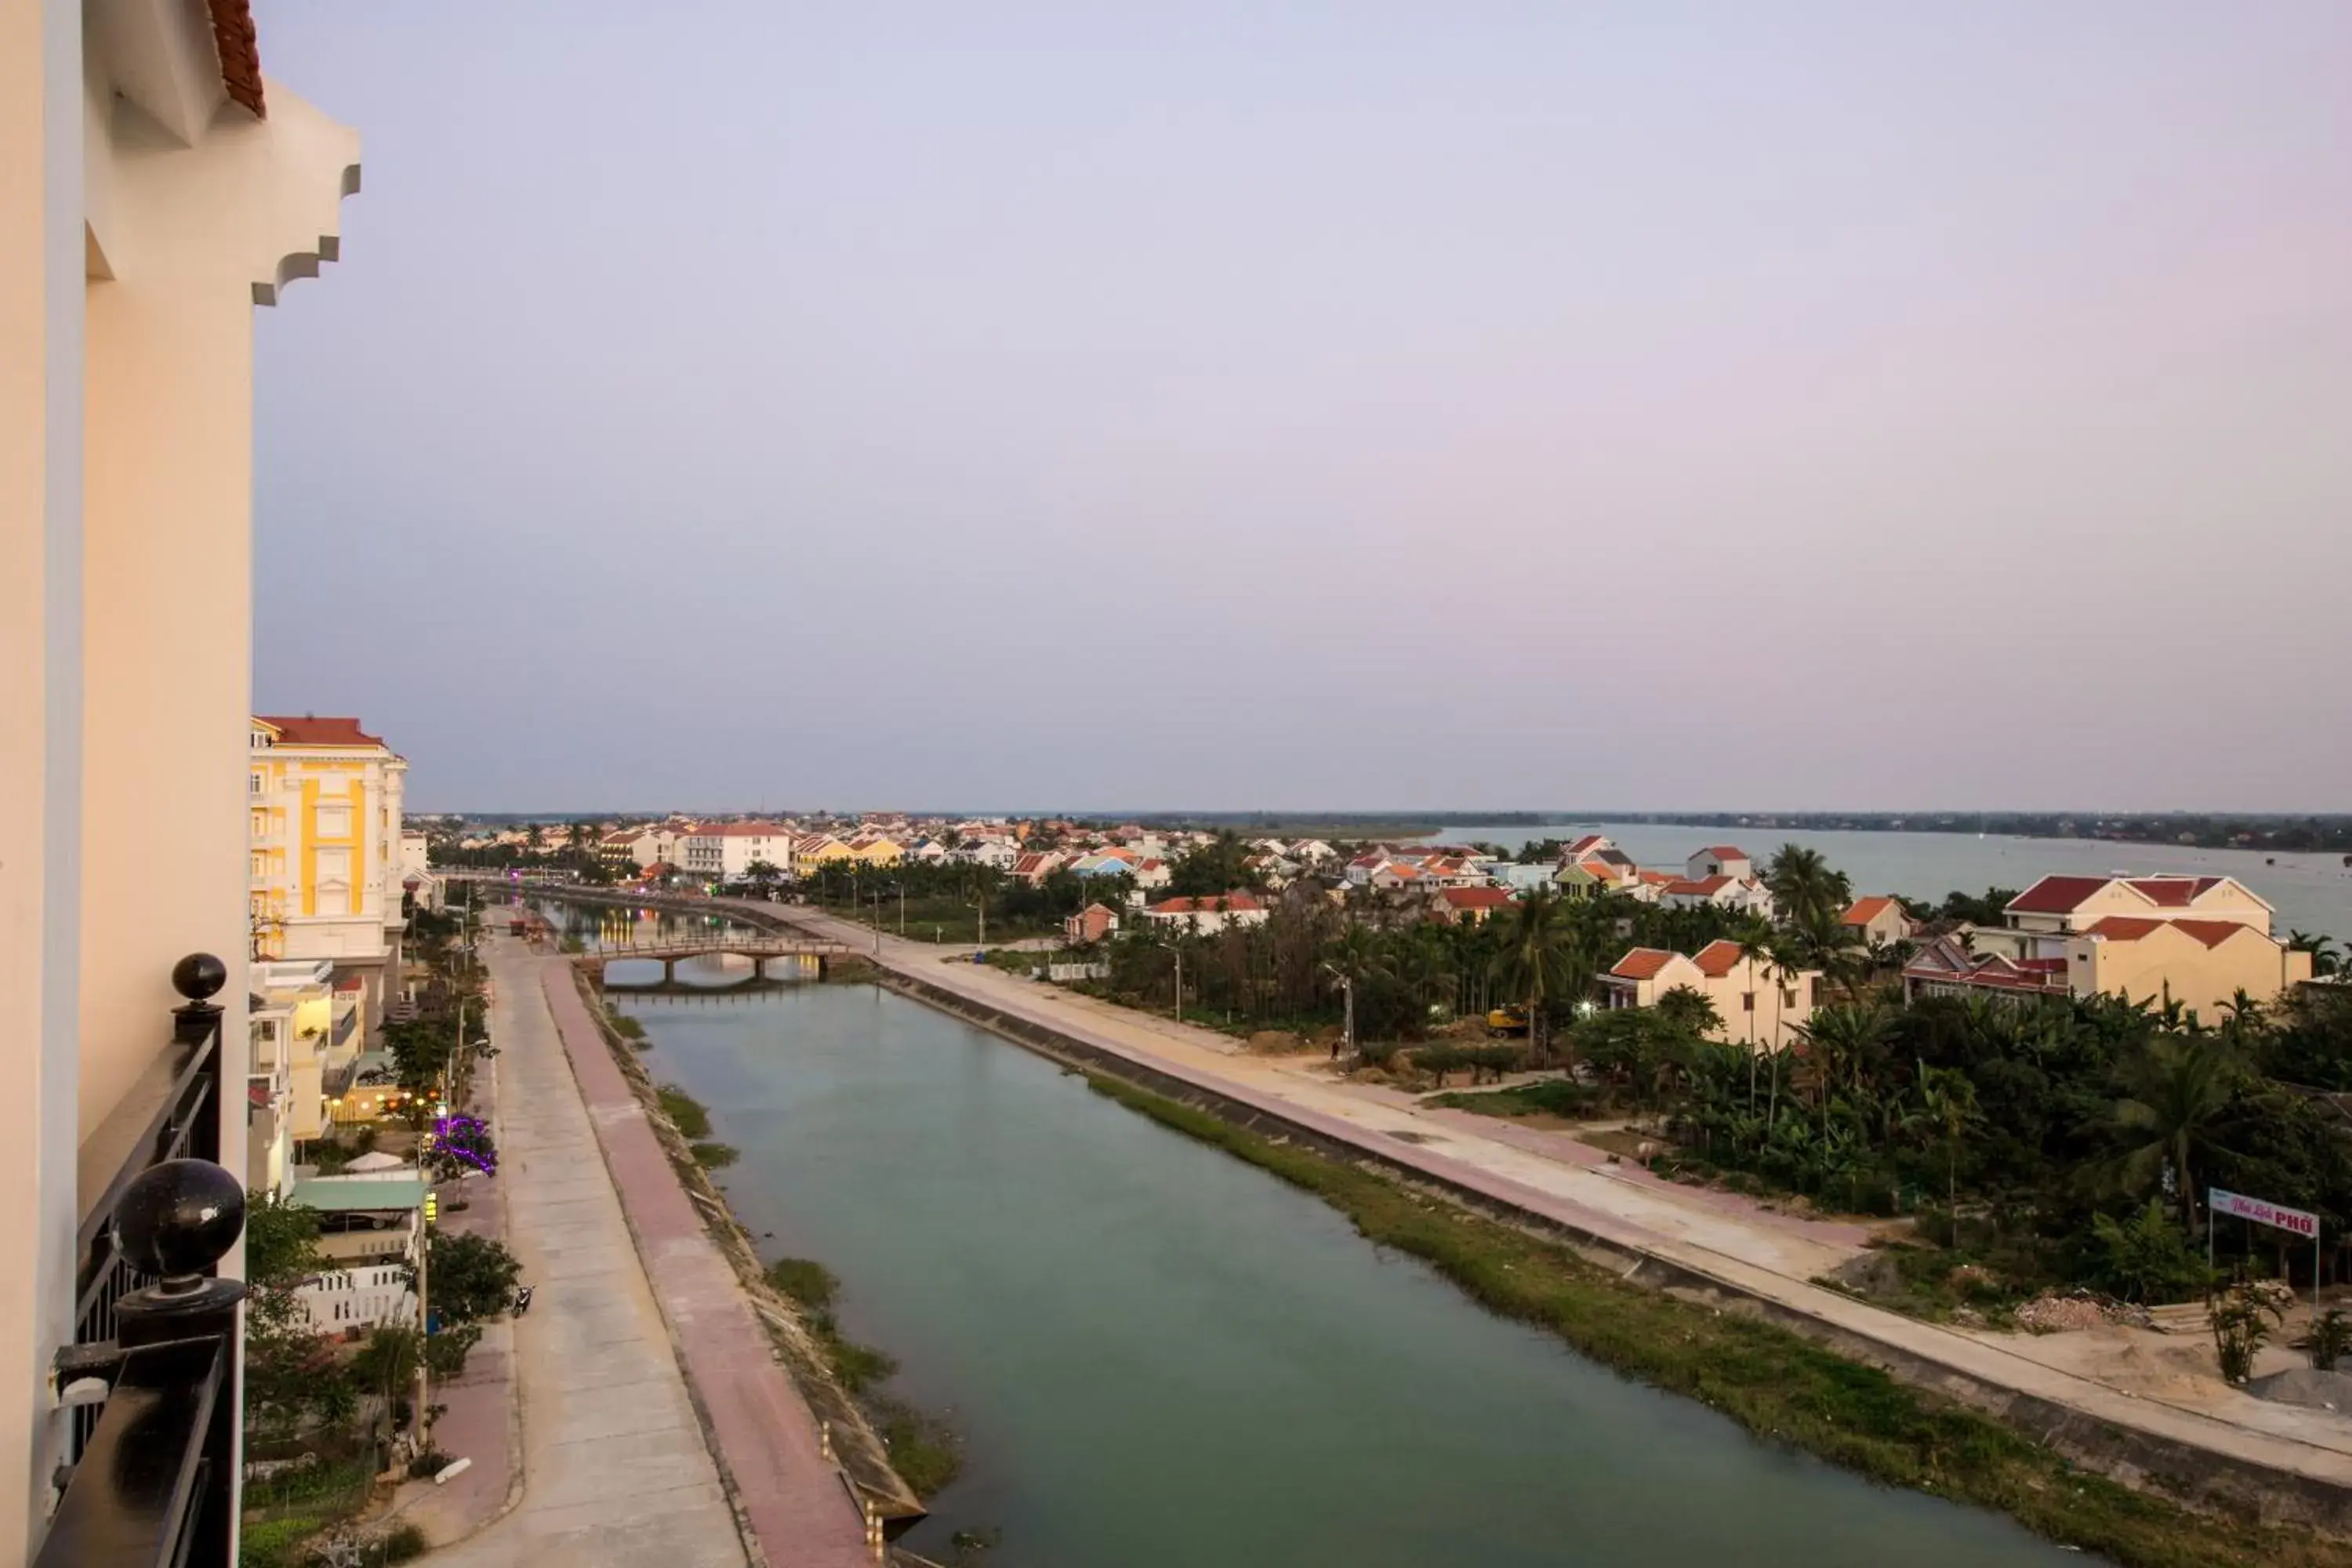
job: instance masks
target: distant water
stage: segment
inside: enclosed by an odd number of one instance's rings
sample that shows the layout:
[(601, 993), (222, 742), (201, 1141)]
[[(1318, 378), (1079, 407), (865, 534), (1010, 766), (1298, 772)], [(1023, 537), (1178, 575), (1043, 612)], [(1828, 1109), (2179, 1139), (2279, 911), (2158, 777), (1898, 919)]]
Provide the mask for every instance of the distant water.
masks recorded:
[(1598, 822), (1552, 826), (1464, 826), (1430, 836), (1433, 842), (1489, 842), (1513, 848), (1547, 837), (1571, 839), (1583, 832), (1604, 832), (1638, 863), (1662, 868), (1678, 867), (1696, 849), (1717, 843), (1737, 846), (1761, 862), (1789, 842), (1813, 848), (1851, 878), (1857, 894), (1889, 893), (1937, 901), (1954, 889), (1978, 895), (1990, 887), (2023, 889), (2043, 874), (2177, 873), (2232, 876), (2275, 907), (2277, 934), (2301, 929), (2352, 942), (2352, 871), (2336, 853), (2291, 853), (1942, 833), (1764, 830)]

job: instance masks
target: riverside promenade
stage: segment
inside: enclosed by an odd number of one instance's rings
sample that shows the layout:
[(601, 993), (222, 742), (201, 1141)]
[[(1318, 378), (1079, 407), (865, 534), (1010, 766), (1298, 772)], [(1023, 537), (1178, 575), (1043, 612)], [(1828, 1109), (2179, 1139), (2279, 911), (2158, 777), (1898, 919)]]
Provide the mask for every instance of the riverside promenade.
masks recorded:
[(544, 1563), (589, 1568), (736, 1568), (746, 1563), (842, 1568), (871, 1563), (860, 1521), (734, 1279), (706, 1234), (572, 984), (570, 967), (503, 937), (488, 939), (502, 1134), (500, 1172), (509, 1241), (536, 1295), (531, 1310), (510, 1325), (521, 1434), (520, 1491), (509, 1510), (471, 1535), (434, 1551), (429, 1561), (457, 1568)]
[(1583, 1234), (1619, 1253), (1638, 1255), (1816, 1325), (1850, 1352), (1901, 1367), (1913, 1381), (2003, 1394), (2016, 1417), (2048, 1432), (2064, 1426), (2095, 1446), (2099, 1426), (2145, 1439), (2211, 1472), (2237, 1475), (2241, 1495), (2282, 1483), (2302, 1492), (2311, 1513), (2352, 1518), (2352, 1422), (2332, 1413), (2271, 1403), (2224, 1389), (2209, 1397), (2169, 1400), (2114, 1386), (2033, 1358), (2031, 1339), (1948, 1327), (1892, 1313), (1810, 1281), (1857, 1249), (1854, 1228), (1759, 1215), (1712, 1194), (1660, 1183), (1646, 1173), (1570, 1160), (1525, 1130), (1476, 1128), (1469, 1115), (1415, 1109), (1401, 1096), (1334, 1081), (1313, 1069), (1244, 1054), (1231, 1037), (1106, 1004), (985, 966), (952, 961), (940, 947), (887, 936), (803, 907), (713, 899), (708, 906), (840, 939), (888, 971), (982, 1009), (1043, 1028), (1446, 1184)]

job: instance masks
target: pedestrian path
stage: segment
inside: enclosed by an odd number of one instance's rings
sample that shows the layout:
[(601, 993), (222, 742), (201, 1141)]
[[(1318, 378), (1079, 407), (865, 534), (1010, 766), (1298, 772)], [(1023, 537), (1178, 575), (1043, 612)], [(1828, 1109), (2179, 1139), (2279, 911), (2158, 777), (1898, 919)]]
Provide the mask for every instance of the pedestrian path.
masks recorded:
[(433, 1553), (428, 1561), (450, 1568), (503, 1568), (509, 1564), (561, 1564), (567, 1568), (741, 1568), (750, 1559), (689, 1399), (682, 1373), (540, 984), (540, 964), (508, 938), (489, 941), (502, 1123), (499, 1175), (513, 1247), (536, 1294), (530, 1311), (511, 1325), (523, 1440), (522, 1496), (514, 1510), (469, 1538)]

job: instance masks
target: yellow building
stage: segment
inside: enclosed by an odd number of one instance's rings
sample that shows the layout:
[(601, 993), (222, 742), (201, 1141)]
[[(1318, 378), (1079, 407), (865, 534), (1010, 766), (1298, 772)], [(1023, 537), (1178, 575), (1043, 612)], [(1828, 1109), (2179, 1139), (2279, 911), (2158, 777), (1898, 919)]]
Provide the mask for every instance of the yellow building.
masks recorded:
[(1670, 992), (1685, 988), (1711, 1001), (1719, 1023), (1707, 1037), (1759, 1050), (1781, 1050), (1795, 1043), (1821, 1001), (1822, 971), (1789, 970), (1744, 955), (1738, 943), (1718, 939), (1690, 956), (1662, 949), (1634, 948), (1600, 978), (1606, 1007), (1652, 1006)]
[[(80, 1310), (79, 1270), (113, 1282), (108, 1237), (117, 1192), (157, 1160), (149, 1116), (168, 1112), (188, 1152), (241, 1186), (247, 1166), (249, 867), (246, 730), (252, 695), (253, 314), (338, 255), (341, 201), (358, 188), (358, 138), (263, 72), (247, 0), (26, 0), (0, 5), (0, 816), (10, 834), (0, 865), (0, 1188), (9, 1193), (0, 1236), (0, 1563), (35, 1561), (50, 1525), (110, 1482), (95, 1470), (68, 1470), (93, 1424), (133, 1419), (106, 1405), (67, 1408), (53, 1375), (59, 1350), (114, 1333), (113, 1306)], [(185, 1480), (205, 1510), (186, 1549), (203, 1561), (233, 1560), (234, 1431), (185, 1455), (131, 1454)], [(182, 972), (210, 1009), (174, 1022), (174, 965), (199, 952), (220, 960)], [(217, 1262), (228, 1278), (244, 1272), (239, 1243)]]
[(848, 858), (864, 864), (875, 866), (896, 866), (904, 857), (903, 846), (886, 837), (855, 838), (846, 847)]
[(404, 928), (400, 848), (405, 762), (351, 717), (289, 716), (252, 719), (248, 750), (249, 902), (255, 958), (331, 962), (340, 979), (356, 978), (362, 992), (364, 1028), (372, 1031), (381, 1021), (389, 989), (396, 984)]
[(2272, 934), (2273, 907), (2233, 879), (2217, 876), (2095, 877), (2051, 876), (2022, 891), (2005, 907), (2005, 927), (1974, 929), (1928, 943), (1903, 970), (1906, 995), (2119, 996), (2137, 1003), (2177, 1003), (2213, 1025), (2240, 992), (2264, 1005), (2311, 976), (2311, 954), (2291, 949)]
[(793, 858), (795, 875), (804, 878), (814, 870), (829, 864), (851, 861), (857, 858), (848, 844), (829, 834), (813, 833), (803, 836), (793, 846)]

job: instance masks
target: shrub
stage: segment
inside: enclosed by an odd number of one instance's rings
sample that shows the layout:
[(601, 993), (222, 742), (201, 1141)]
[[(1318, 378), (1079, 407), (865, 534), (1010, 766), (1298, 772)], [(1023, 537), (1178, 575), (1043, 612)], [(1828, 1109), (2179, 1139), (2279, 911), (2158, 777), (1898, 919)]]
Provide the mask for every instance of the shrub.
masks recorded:
[(2320, 1371), (2333, 1371), (2338, 1360), (2352, 1354), (2352, 1318), (2343, 1308), (2331, 1308), (2320, 1315), (2302, 1336), (2293, 1342), (2294, 1348), (2305, 1350), (2309, 1355), (2312, 1366)]
[(381, 1543), (381, 1561), (386, 1564), (404, 1563), (424, 1556), (429, 1549), (430, 1543), (423, 1529), (414, 1522), (405, 1522), (395, 1527), (384, 1535)]
[(500, 1242), (486, 1237), (436, 1231), (429, 1243), (427, 1282), (430, 1304), (444, 1323), (455, 1328), (507, 1311), (512, 1299), (520, 1263)]
[(2095, 1283), (2126, 1300), (2147, 1304), (2192, 1300), (2209, 1283), (2205, 1262), (2189, 1244), (2160, 1202), (2153, 1200), (2128, 1220), (2119, 1221), (2106, 1215), (2094, 1215), (2091, 1251)]
[(707, 1170), (723, 1169), (735, 1163), (740, 1156), (740, 1150), (722, 1142), (704, 1141), (691, 1143), (688, 1150), (698, 1164)]
[(659, 1107), (682, 1135), (690, 1142), (709, 1139), (712, 1130), (708, 1110), (686, 1091), (672, 1085), (659, 1085), (656, 1091)]
[(1412, 1054), (1414, 1064), (1423, 1070), (1431, 1074), (1437, 1087), (1443, 1088), (1448, 1073), (1468, 1065), (1468, 1054), (1458, 1047), (1442, 1043), (1421, 1047)]
[(2221, 1373), (2228, 1384), (2242, 1384), (2250, 1378), (2254, 1359), (2268, 1339), (2272, 1325), (2282, 1314), (2280, 1309), (2259, 1291), (2240, 1283), (2210, 1298), (2210, 1322)]
[(815, 1260), (785, 1257), (770, 1265), (766, 1272), (768, 1282), (781, 1293), (804, 1307), (820, 1310), (830, 1307), (838, 1293), (838, 1279)]
[(452, 1462), (452, 1457), (429, 1446), (415, 1455), (408, 1464), (407, 1474), (412, 1479), (428, 1479)]

